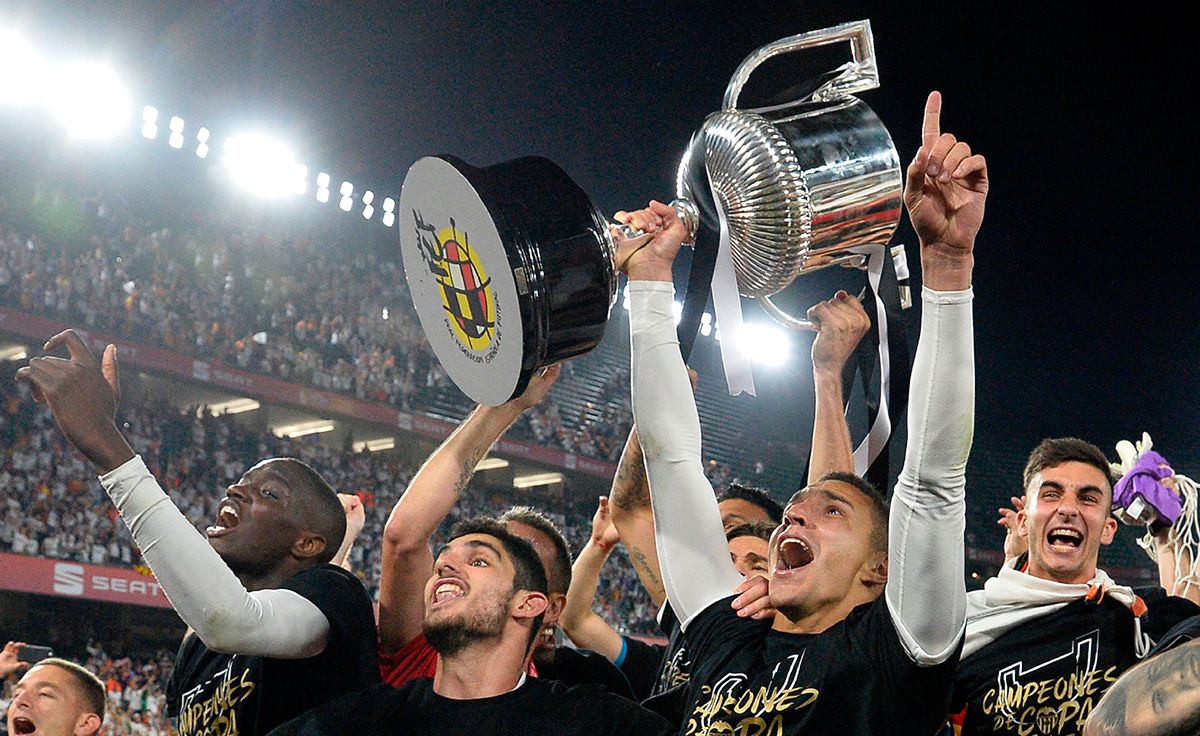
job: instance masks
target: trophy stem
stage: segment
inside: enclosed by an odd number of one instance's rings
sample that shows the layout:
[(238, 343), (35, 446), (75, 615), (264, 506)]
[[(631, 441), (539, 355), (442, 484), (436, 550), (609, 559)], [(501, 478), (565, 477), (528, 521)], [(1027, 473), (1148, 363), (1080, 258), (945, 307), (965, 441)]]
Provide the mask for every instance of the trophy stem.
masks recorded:
[[(671, 201), (670, 205), (688, 230), (688, 235), (682, 244), (686, 246), (694, 246), (695, 238), (699, 225), (699, 212), (694, 202), (686, 198), (678, 198)], [(618, 224), (618, 228), (622, 238), (628, 240), (643, 236), (644, 232), (626, 224), (622, 225)]]

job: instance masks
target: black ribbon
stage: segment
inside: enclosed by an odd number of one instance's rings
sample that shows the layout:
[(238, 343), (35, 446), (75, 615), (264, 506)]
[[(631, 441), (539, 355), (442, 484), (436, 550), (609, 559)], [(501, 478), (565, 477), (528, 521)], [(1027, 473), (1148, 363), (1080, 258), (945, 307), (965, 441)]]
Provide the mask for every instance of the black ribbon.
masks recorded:
[(684, 361), (688, 360), (693, 349), (704, 311), (709, 299), (711, 283), (719, 249), (720, 233), (720, 220), (705, 166), (706, 149), (702, 130), (693, 135), (687, 151), (688, 161), (686, 185), (691, 199), (697, 208), (699, 219), (681, 317), (677, 330), (680, 348)]

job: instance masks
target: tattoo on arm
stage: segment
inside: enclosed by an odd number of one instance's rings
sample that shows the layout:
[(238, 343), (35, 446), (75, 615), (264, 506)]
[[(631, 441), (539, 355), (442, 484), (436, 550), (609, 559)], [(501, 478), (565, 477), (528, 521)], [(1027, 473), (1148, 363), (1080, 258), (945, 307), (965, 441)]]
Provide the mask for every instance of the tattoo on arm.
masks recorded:
[(611, 492), (611, 500), (613, 504), (625, 511), (631, 511), (637, 508), (645, 508), (650, 506), (650, 497), (644, 462), (642, 449), (635, 435), (631, 435), (615, 475)]
[(453, 489), (453, 493), (456, 498), (463, 492), (469, 483), (482, 456), (483, 450), (477, 449), (472, 451), (464, 462), (457, 480)]
[(646, 557), (640, 549), (636, 547), (627, 547), (630, 558), (635, 567), (643, 573), (646, 583), (654, 586), (659, 589), (663, 589), (663, 583)]

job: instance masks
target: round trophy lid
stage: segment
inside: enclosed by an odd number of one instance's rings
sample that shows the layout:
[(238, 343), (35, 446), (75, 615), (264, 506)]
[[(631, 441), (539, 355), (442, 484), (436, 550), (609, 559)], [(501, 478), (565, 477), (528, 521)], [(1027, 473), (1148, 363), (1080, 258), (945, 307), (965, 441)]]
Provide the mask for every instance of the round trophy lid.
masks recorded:
[(516, 281), (498, 227), (479, 192), (452, 161), (432, 156), (420, 159), (410, 168), (403, 185), (398, 208), (401, 252), (409, 288), (419, 320), (435, 354), (453, 382), (472, 400), (494, 406), (510, 400), (522, 377), (523, 328)]

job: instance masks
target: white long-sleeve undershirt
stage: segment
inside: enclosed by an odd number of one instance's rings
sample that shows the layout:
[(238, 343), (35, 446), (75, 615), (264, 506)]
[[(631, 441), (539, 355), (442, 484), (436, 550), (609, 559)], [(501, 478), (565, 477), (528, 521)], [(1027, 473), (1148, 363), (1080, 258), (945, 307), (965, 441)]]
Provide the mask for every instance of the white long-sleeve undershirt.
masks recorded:
[(208, 542), (176, 508), (138, 455), (100, 478), (172, 606), (208, 648), (219, 652), (297, 660), (322, 653), (330, 630), (329, 621), (316, 605), (293, 590), (279, 589), (248, 591)]
[[(972, 436), (974, 379), (970, 291), (941, 293), (925, 289), (922, 333), (912, 376), (908, 457), (892, 503), (889, 539), (889, 581), (886, 587), (887, 604), (903, 645), (916, 662), (930, 665), (946, 660), (955, 649), (964, 625), (963, 547), (966, 460)], [(655, 520), (660, 565), (668, 598), (684, 627), (697, 614), (724, 597), (741, 581), (729, 558), (716, 501), (702, 469), (699, 418), (678, 347), (672, 311), (674, 288), (669, 282), (630, 282), (633, 410), (645, 454)]]

